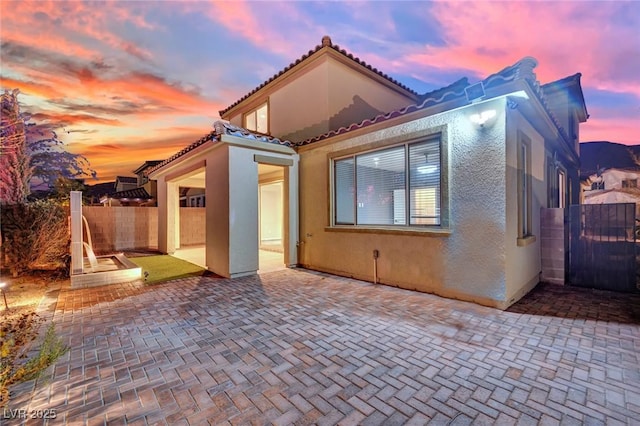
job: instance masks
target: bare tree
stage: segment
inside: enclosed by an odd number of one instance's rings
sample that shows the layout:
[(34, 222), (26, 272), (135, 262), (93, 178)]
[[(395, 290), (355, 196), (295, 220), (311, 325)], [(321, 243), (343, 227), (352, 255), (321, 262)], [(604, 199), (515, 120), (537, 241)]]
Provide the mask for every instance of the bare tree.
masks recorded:
[(25, 121), (20, 112), (19, 104), (17, 99), (19, 91), (16, 89), (10, 92), (6, 91), (1, 95), (0, 148), (0, 201), (10, 204), (23, 203), (30, 192), (30, 182), (32, 175), (31, 157), (27, 144)]

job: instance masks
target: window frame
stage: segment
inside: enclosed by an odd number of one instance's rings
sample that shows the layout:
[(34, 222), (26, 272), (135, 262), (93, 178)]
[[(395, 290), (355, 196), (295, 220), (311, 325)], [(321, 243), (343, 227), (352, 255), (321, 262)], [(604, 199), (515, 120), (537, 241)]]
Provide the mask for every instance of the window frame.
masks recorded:
[[(427, 232), (431, 231), (439, 233), (448, 232), (449, 221), (448, 194), (448, 148), (446, 126), (440, 126), (435, 129), (424, 130), (408, 136), (391, 138), (383, 143), (372, 143), (329, 154), (329, 208), (329, 230), (351, 230), (355, 232)], [(435, 140), (438, 140), (439, 160), (439, 177), (438, 181), (439, 195), (436, 202), (439, 209), (439, 224), (411, 224), (411, 208), (405, 209), (405, 224), (358, 224), (357, 168), (357, 157), (364, 155), (388, 150), (399, 147), (403, 148), (405, 206), (411, 206), (412, 196), (410, 172), (411, 168), (410, 150), (412, 146)], [(338, 222), (338, 212), (336, 166), (339, 160), (352, 159), (354, 188), (353, 199), (353, 222)]]
[[(268, 99), (255, 107), (242, 114), (242, 119), (243, 127), (251, 132), (255, 132), (261, 134), (270, 135), (270, 103)], [(266, 122), (266, 132), (262, 132), (258, 131), (258, 117), (257, 115), (259, 110), (264, 107), (266, 107), (266, 115), (267, 113)], [(247, 122), (247, 118), (254, 113), (256, 120), (256, 128), (252, 129), (248, 126)]]
[(517, 233), (517, 245), (522, 246), (527, 245), (531, 242), (535, 241), (535, 237), (533, 233), (533, 221), (532, 216), (533, 212), (532, 203), (533, 199), (532, 182), (531, 139), (521, 131), (518, 131), (517, 144), (517, 207), (518, 219), (517, 224), (518, 228)]

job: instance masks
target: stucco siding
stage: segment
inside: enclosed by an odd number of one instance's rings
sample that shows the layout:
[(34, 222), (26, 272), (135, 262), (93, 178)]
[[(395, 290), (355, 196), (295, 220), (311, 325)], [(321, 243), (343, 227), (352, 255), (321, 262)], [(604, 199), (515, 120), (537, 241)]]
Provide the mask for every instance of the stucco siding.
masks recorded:
[(259, 95), (244, 107), (236, 112), (229, 119), (233, 125), (243, 126), (242, 117), (243, 113), (268, 100), (269, 104), (269, 130), (271, 135), (296, 142), (310, 138), (375, 116), (380, 113), (385, 113), (414, 103), (413, 99), (330, 56), (326, 56), (309, 63), (292, 74), (287, 81), (276, 84)]
[[(411, 99), (379, 83), (372, 79), (366, 77), (357, 71), (335, 60), (331, 60), (328, 64), (328, 71), (329, 85), (328, 89), (329, 99), (329, 117), (333, 116), (339, 113), (343, 109), (354, 105), (354, 97), (358, 96), (369, 106), (383, 113), (385, 113), (399, 109), (415, 102)], [(362, 116), (356, 121), (361, 121), (368, 118), (373, 118), (373, 116)], [(366, 115), (365, 111), (361, 112)]]
[[(518, 299), (527, 292), (538, 282), (541, 271), (540, 244), (541, 240), (540, 221), (540, 211), (542, 207), (546, 207), (547, 193), (547, 187), (545, 179), (545, 146), (544, 139), (518, 110), (509, 109), (507, 119), (507, 132), (506, 155), (507, 172), (506, 186), (507, 196), (506, 200), (507, 224), (507, 231), (505, 235), (505, 241), (507, 257), (506, 272), (507, 282), (505, 299), (508, 304)], [(536, 240), (526, 246), (518, 246), (518, 217), (517, 154), (518, 132), (522, 132), (531, 142), (532, 204), (531, 208), (532, 218), (532, 232)]]
[(270, 130), (271, 134), (277, 137), (300, 140), (324, 133), (329, 130), (327, 118), (330, 114), (328, 100), (328, 66), (326, 58), (302, 73), (285, 85), (280, 87), (269, 96)]
[[(505, 200), (505, 100), (501, 99), (470, 109), (464, 109), (450, 115), (456, 119), (451, 123), (450, 150), (450, 200), (452, 233), (446, 244), (446, 277), (447, 287), (457, 292), (476, 298), (486, 298), (493, 301), (503, 302), (505, 295), (505, 252), (504, 235), (506, 227)], [(471, 124), (469, 119), (470, 113), (493, 108), (497, 114), (494, 120), (481, 128)]]
[[(334, 143), (327, 141), (300, 151), (301, 220), (301, 263), (306, 267), (367, 280), (373, 280), (373, 250), (379, 250), (378, 273), (381, 283), (497, 306), (503, 302), (505, 293), (505, 162), (504, 100), (498, 100), (490, 104), (498, 113), (493, 124), (480, 129), (469, 121), (470, 110), (465, 109), (422, 118)], [(415, 232), (389, 227), (383, 231), (330, 227), (330, 156), (337, 151), (358, 147), (385, 146), (389, 141), (400, 142), (418, 134), (429, 133), (429, 129), (443, 130), (443, 147), (447, 147), (447, 172), (450, 214), (450, 233), (435, 233)]]

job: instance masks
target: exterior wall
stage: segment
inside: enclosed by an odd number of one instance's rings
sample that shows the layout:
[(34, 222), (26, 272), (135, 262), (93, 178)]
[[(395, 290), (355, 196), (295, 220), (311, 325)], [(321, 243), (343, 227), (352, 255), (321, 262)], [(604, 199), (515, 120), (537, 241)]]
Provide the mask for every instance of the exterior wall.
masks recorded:
[[(540, 247), (540, 209), (547, 206), (547, 192), (545, 162), (545, 143), (543, 137), (538, 133), (518, 110), (508, 109), (507, 119), (506, 154), (507, 173), (506, 184), (506, 211), (507, 225), (505, 237), (506, 259), (506, 288), (505, 301), (510, 304), (518, 300), (538, 283), (541, 270)], [(531, 210), (534, 241), (529, 241), (523, 245), (518, 245), (518, 209), (517, 158), (518, 132), (521, 132), (531, 140), (531, 169), (532, 201)]]
[[(380, 112), (388, 112), (414, 103), (413, 99), (399, 93), (330, 56), (326, 55), (307, 64), (290, 76), (286, 83), (279, 83), (267, 91), (254, 95), (253, 99), (245, 100), (246, 106), (236, 111), (228, 119), (234, 125), (243, 126), (242, 117), (244, 113), (268, 100), (269, 106), (269, 127), (271, 135), (293, 141), (300, 141), (329, 131), (341, 126), (371, 118)], [(341, 112), (349, 121), (332, 123), (331, 119)], [(360, 98), (360, 103), (355, 102), (356, 95)]]
[(281, 137), (287, 135), (294, 135), (305, 128), (306, 131), (298, 133), (295, 137), (300, 140), (329, 131), (328, 119), (330, 115), (328, 95), (329, 80), (328, 61), (324, 60), (309, 70), (272, 93), (269, 97), (269, 109), (270, 129), (272, 136)]
[[(480, 129), (470, 122), (471, 107), (411, 121), (342, 140), (335, 138), (300, 149), (300, 206), (301, 264), (305, 267), (366, 280), (373, 281), (373, 250), (379, 250), (378, 275), (381, 283), (472, 301), (492, 306), (502, 306), (505, 300), (505, 197), (505, 100), (500, 99), (483, 106), (496, 109), (497, 115), (493, 124)], [(450, 215), (450, 229), (433, 232), (404, 227), (396, 228), (330, 227), (330, 169), (329, 156), (336, 151), (360, 147), (383, 146), (390, 141), (402, 142), (417, 134), (424, 134), (444, 128), (443, 147), (448, 147), (448, 184)]]
[[(392, 90), (369, 78), (364, 77), (362, 74), (350, 67), (340, 62), (332, 60), (328, 63), (329, 83), (328, 91), (329, 97), (329, 117), (339, 113), (343, 109), (352, 105), (354, 96), (358, 95), (370, 106), (383, 113), (397, 110), (411, 104), (416, 102)], [(346, 125), (369, 118), (373, 118), (373, 116), (362, 116), (356, 121), (351, 122)]]
[(566, 253), (565, 232), (565, 225), (564, 221), (565, 213), (565, 209), (557, 208), (543, 208), (541, 211), (541, 229), (540, 233), (541, 241), (541, 281), (556, 284), (565, 284), (565, 257)]
[[(158, 249), (158, 209), (153, 207), (118, 207), (82, 206), (83, 214), (87, 220), (91, 234), (94, 251), (98, 254), (104, 254), (131, 249), (149, 249), (154, 250)], [(182, 246), (201, 245), (205, 243), (205, 239), (203, 231), (205, 227), (205, 209), (186, 208), (180, 210), (180, 237)]]
[[(605, 186), (605, 190), (618, 189), (622, 189), (622, 181), (626, 179), (636, 179), (640, 182), (640, 172), (634, 170), (608, 169), (603, 172), (601, 177)], [(584, 193), (587, 197), (592, 194), (603, 192), (602, 190), (591, 190), (590, 186), (584, 189), (588, 190)], [(595, 174), (589, 177), (592, 183), (598, 180), (598, 178)]]

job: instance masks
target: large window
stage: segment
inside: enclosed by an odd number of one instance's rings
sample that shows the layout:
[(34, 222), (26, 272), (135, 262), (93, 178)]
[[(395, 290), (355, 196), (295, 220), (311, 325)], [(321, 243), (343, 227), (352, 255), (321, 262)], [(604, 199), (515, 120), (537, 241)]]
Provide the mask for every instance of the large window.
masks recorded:
[(531, 141), (524, 134), (520, 133), (518, 143), (518, 180), (517, 184), (518, 188), (518, 238), (525, 238), (532, 235), (532, 199), (531, 176)]
[(438, 136), (415, 142), (335, 159), (333, 163), (334, 193), (334, 223), (338, 225), (413, 226), (441, 224), (440, 208), (441, 200), (441, 138)]
[(268, 104), (264, 103), (257, 108), (249, 112), (244, 115), (244, 126), (247, 130), (254, 131), (265, 134), (269, 134), (268, 121)]

